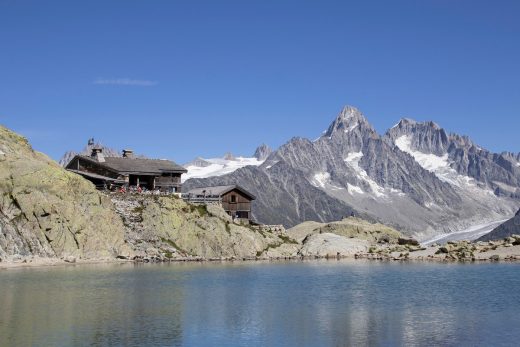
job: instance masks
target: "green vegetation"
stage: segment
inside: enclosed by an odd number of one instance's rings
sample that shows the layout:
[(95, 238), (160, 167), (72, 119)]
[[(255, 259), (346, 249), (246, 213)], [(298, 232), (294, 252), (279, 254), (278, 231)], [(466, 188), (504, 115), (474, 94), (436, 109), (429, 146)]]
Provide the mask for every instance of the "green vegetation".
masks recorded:
[(139, 205), (135, 207), (132, 211), (132, 212), (137, 214), (142, 215), (142, 214), (144, 210), (144, 206), (143, 204), (139, 204)]
[(258, 257), (262, 255), (263, 253), (268, 251), (269, 249), (273, 249), (278, 247), (282, 245), (284, 243), (269, 243), (263, 250), (259, 251), (256, 252), (256, 256)]
[(189, 205), (190, 209), (190, 212), (194, 212), (197, 211), (201, 217), (207, 215), (209, 215), (207, 208), (207, 206), (202, 204), (200, 205), (195, 205), (191, 204)]
[(279, 237), (284, 243), (293, 244), (298, 244), (298, 242), (292, 238), (285, 235), (279, 235)]
[(188, 254), (188, 252), (187, 252), (180, 247), (172, 240), (164, 238), (161, 237), (161, 241), (168, 244), (177, 250), (183, 253)]

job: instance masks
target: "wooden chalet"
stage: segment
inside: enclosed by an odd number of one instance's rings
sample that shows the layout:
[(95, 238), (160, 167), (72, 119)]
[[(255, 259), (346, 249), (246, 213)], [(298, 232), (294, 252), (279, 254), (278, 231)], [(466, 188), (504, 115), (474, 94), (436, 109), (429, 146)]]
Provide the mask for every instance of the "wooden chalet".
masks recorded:
[(229, 215), (235, 219), (247, 220), (251, 220), (251, 201), (256, 197), (243, 188), (237, 185), (228, 185), (226, 186), (219, 186), (205, 187), (193, 189), (183, 194), (183, 199), (192, 203), (203, 203), (220, 202), (223, 208)]
[(123, 157), (105, 157), (101, 148), (94, 148), (90, 156), (86, 155), (77, 155), (67, 164), (66, 169), (70, 171), (78, 174), (93, 182), (98, 187), (121, 186), (131, 187), (132, 186), (145, 188), (151, 190), (159, 189), (160, 191), (172, 193), (181, 191), (181, 175), (188, 171), (170, 160), (135, 158), (132, 150), (123, 150)]

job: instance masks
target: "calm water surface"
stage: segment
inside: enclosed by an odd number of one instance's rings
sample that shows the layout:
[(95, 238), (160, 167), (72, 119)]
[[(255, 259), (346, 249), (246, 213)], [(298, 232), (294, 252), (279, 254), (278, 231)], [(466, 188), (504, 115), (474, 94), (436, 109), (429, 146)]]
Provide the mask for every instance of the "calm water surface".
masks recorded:
[(308, 261), (304, 262), (141, 265), (92, 265), (31, 269), (0, 270), (0, 346), (96, 346), (100, 345), (135, 346), (414, 346), (519, 346), (520, 339), (520, 264), (410, 264), (344, 261)]

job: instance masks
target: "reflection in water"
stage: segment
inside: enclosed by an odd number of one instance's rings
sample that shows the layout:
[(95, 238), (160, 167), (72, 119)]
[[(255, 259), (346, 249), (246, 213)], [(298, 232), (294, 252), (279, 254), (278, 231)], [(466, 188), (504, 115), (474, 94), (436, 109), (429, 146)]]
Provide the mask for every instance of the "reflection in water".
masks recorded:
[(57, 345), (116, 345), (139, 346), (144, 341), (152, 345), (180, 345), (182, 340), (183, 285), (174, 285), (181, 280), (182, 274), (177, 272), (169, 272), (167, 276), (161, 277), (161, 282), (155, 282), (158, 268), (139, 269), (128, 266), (86, 266), (84, 267), (67, 267), (47, 269), (25, 269), (0, 273), (0, 315), (0, 338), (8, 344), (27, 346)]
[(200, 346), (211, 345), (234, 346), (257, 346), (432, 345), (514, 345), (520, 336), (515, 330), (520, 324), (520, 293), (517, 289), (520, 284), (520, 264), (455, 265), (439, 264), (408, 264), (337, 261), (306, 262), (144, 265), (100, 265), (0, 271), (0, 345), (45, 346), (83, 345), (162, 346)]

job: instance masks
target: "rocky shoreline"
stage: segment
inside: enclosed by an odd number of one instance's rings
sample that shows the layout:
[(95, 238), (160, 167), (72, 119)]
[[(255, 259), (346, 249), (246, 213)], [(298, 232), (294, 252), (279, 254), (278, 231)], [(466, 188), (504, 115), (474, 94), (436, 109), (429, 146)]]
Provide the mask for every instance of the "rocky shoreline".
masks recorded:
[(490, 241), (479, 241), (475, 242), (461, 241), (450, 241), (443, 245), (434, 244), (426, 247), (419, 245), (418, 246), (380, 247), (370, 249), (368, 253), (355, 255), (357, 259), (387, 260), (406, 261), (406, 260), (450, 262), (474, 262), (497, 261), (520, 261), (520, 235), (513, 235), (502, 240)]
[(281, 261), (328, 260), (341, 260), (346, 259), (376, 261), (423, 262), (454, 263), (458, 262), (471, 263), (506, 262), (515, 262), (520, 261), (520, 235), (514, 235), (499, 241), (480, 242), (470, 242), (466, 241), (450, 242), (444, 245), (432, 245), (425, 247), (418, 244), (413, 244), (373, 247), (367, 252), (360, 252), (349, 254), (321, 254), (307, 255), (297, 254), (285, 256), (225, 257), (214, 257), (208, 258), (197, 256), (191, 256), (174, 258), (168, 258), (153, 256), (135, 256), (131, 258), (120, 257), (116, 259), (78, 259), (71, 257), (61, 259), (53, 258), (42, 258), (33, 256), (25, 257), (17, 257), (9, 262), (0, 262), (0, 270), (13, 268), (54, 266), (120, 263), (120, 264), (129, 263), (139, 264), (146, 263), (218, 262), (256, 261), (260, 262), (271, 261)]

